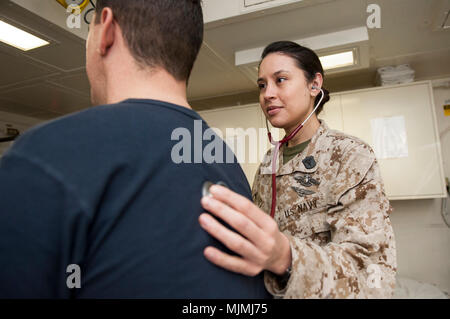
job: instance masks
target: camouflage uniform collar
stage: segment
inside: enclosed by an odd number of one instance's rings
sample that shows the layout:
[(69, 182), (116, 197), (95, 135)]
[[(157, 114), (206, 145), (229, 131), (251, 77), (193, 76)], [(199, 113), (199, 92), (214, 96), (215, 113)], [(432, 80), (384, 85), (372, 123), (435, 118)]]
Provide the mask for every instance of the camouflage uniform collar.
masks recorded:
[[(284, 145), (280, 150), (278, 155), (277, 170), (276, 176), (288, 175), (294, 172), (313, 173), (317, 170), (318, 165), (317, 161), (320, 150), (316, 148), (316, 144), (320, 144), (320, 140), (327, 135), (329, 128), (323, 120), (318, 120), (321, 124), (308, 145), (302, 152), (298, 154), (287, 163), (283, 165), (283, 151)], [(271, 174), (272, 156), (273, 149), (267, 154), (265, 159), (262, 163), (260, 173), (263, 174)]]

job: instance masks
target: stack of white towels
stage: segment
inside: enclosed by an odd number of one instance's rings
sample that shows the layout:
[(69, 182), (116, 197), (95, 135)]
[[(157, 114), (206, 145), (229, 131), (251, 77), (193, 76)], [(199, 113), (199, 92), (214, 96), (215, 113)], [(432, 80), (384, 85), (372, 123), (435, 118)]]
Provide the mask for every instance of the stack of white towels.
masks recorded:
[(377, 70), (377, 84), (383, 86), (398, 84), (409, 83), (414, 82), (415, 72), (408, 64), (403, 64), (396, 66), (390, 66), (382, 67)]

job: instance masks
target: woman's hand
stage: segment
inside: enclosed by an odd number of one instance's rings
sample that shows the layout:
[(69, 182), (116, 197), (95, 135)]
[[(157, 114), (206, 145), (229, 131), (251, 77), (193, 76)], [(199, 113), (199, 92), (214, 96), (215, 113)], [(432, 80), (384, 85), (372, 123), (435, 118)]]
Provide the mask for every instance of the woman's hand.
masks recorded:
[(209, 214), (203, 213), (199, 218), (201, 227), (231, 250), (240, 256), (232, 256), (210, 246), (205, 248), (204, 253), (205, 257), (213, 263), (228, 270), (250, 276), (255, 276), (265, 269), (279, 275), (283, 274), (291, 264), (291, 255), (289, 239), (279, 231), (278, 226), (274, 220), (246, 198), (224, 187), (214, 184), (209, 190), (213, 197), (203, 197), (201, 203), (204, 208), (227, 223), (235, 229), (237, 233), (225, 227)]

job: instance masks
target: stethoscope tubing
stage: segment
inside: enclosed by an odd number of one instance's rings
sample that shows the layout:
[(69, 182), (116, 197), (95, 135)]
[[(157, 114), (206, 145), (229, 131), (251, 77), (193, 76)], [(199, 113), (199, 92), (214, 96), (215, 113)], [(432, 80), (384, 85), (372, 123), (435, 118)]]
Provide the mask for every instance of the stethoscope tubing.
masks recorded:
[(290, 140), (303, 128), (305, 124), (311, 117), (315, 112), (321, 103), (324, 97), (324, 91), (320, 88), (321, 93), (321, 97), (319, 101), (313, 110), (303, 122), (292, 132), (286, 137), (279, 141), (273, 141), (271, 133), (268, 126), (268, 121), (266, 117), (266, 125), (268, 132), (268, 137), (271, 144), (275, 146), (273, 151), (272, 164), (272, 196), (271, 211), (270, 215), (273, 219), (274, 217), (276, 202), (276, 171), (277, 161), (279, 150), (283, 144), (288, 142)]

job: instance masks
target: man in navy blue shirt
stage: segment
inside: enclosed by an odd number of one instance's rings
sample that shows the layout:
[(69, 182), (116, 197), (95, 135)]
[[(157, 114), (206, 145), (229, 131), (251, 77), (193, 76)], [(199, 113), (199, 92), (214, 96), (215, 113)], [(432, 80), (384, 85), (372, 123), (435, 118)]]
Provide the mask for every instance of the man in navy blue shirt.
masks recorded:
[[(94, 20), (91, 25), (87, 42), (87, 71), (91, 87), (91, 95), (94, 108), (53, 121), (32, 129), (21, 137), (0, 161), (0, 298), (267, 298), (261, 276), (247, 277), (232, 273), (215, 266), (203, 257), (203, 248), (213, 245), (221, 249), (226, 249), (199, 227), (198, 218), (203, 211), (200, 205), (203, 184), (207, 181), (225, 183), (228, 187), (250, 199), (250, 188), (238, 163), (207, 163), (194, 154), (195, 147), (179, 148), (181, 142), (194, 145), (199, 131), (203, 135), (209, 126), (190, 108), (186, 96), (186, 84), (203, 39), (203, 21), (200, 0), (155, 0), (149, 1), (98, 0)], [(182, 139), (173, 132), (189, 132)], [(224, 157), (229, 149), (222, 143)], [(202, 139), (200, 151), (206, 146)]]

